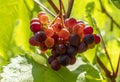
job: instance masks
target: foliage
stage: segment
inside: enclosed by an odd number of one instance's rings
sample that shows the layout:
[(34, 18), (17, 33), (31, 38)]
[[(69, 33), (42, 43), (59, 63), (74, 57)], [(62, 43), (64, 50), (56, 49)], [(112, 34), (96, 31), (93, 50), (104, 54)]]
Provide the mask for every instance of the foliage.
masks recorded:
[[(35, 47), (30, 46), (28, 42), (31, 35), (30, 29), (29, 28), (30, 24), (29, 23), (31, 18), (36, 16), (37, 13), (43, 9), (38, 6), (33, 0), (0, 0), (0, 19), (0, 39), (1, 37), (0, 44), (0, 72), (1, 72), (0, 76), (1, 82), (8, 82), (7, 79), (10, 78), (9, 80), (14, 80), (19, 80), (19, 82), (27, 82), (27, 78), (29, 79), (29, 82), (40, 82), (38, 81), (45, 82), (107, 82), (107, 79), (103, 70), (98, 64), (96, 60), (96, 56), (98, 56), (109, 71), (110, 70), (111, 73), (112, 71), (109, 61), (106, 56), (106, 55), (101, 43), (96, 47), (85, 52), (86, 53), (78, 54), (77, 56), (77, 60), (76, 64), (72, 66), (68, 66), (67, 68), (63, 67), (58, 71), (55, 71), (50, 68), (46, 61), (46, 54), (45, 56), (41, 55), (37, 55), (40, 54), (37, 50), (37, 48)], [(86, 21), (91, 25), (93, 26), (96, 34), (98, 32), (95, 26), (94, 26), (93, 19), (96, 21), (97, 26), (100, 30), (109, 54), (114, 70), (116, 70), (119, 56), (120, 54), (120, 26), (120, 20), (119, 16), (120, 8), (120, 1), (118, 0), (109, 0), (111, 1), (105, 0), (74, 0), (74, 3), (70, 17), (74, 17), (74, 18)], [(47, 0), (38, 0), (50, 10), (55, 13), (51, 6), (49, 4)], [(67, 10), (67, 0), (66, 1), (64, 0), (65, 10)], [(16, 76), (18, 76), (27, 75), (26, 79), (21, 77), (17, 78)], [(119, 74), (117, 78), (117, 82), (119, 82), (120, 80)], [(59, 4), (57, 0), (53, 3), (56, 3), (59, 8)], [(103, 5), (101, 8), (101, 5), (99, 1), (102, 1)], [(50, 51), (49, 51), (45, 53), (49, 55), (50, 55)], [(54, 18), (48, 13), (52, 20)], [(107, 10), (103, 11), (102, 7), (103, 7)], [(28, 69), (30, 71), (26, 72), (25, 71), (23, 71)], [(22, 57), (17, 55), (19, 55), (20, 54), (24, 56)], [(15, 78), (13, 79), (12, 74)], [(12, 75), (7, 75), (7, 74), (11, 74)], [(14, 74), (18, 74), (19, 75), (14, 75)], [(72, 70), (70, 69), (75, 68)], [(17, 58), (12, 58), (15, 57)], [(4, 66), (6, 67), (1, 67)], [(9, 81), (12, 82), (14, 81)]]

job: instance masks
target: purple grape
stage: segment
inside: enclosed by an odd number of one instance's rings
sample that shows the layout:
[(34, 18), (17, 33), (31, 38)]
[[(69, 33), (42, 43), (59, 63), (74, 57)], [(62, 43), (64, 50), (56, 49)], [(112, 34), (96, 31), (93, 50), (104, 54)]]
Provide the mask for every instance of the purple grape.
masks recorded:
[(80, 42), (80, 38), (79, 35), (75, 34), (71, 34), (71, 36), (69, 38), (70, 45), (77, 47), (78, 46)]
[(70, 57), (74, 57), (77, 53), (77, 48), (73, 46), (68, 46), (67, 49), (67, 53)]
[(41, 43), (41, 42), (45, 41), (47, 37), (45, 33), (46, 32), (40, 31), (36, 33), (35, 32), (34, 38), (35, 36), (35, 40)]
[(64, 54), (66, 51), (66, 46), (63, 44), (59, 44), (56, 48), (57, 55), (58, 54)]
[(78, 52), (81, 53), (87, 50), (87, 44), (83, 42), (81, 42), (78, 48)]
[(59, 61), (61, 65), (66, 66), (70, 63), (70, 57), (68, 55), (64, 54), (65, 55), (60, 55), (59, 57)]
[(59, 70), (61, 66), (60, 65), (59, 61), (55, 59), (55, 61), (54, 59), (51, 63), (51, 68), (57, 71), (58, 70)]
[(50, 65), (52, 61), (56, 59), (56, 57), (54, 56), (49, 56), (48, 61), (48, 62)]
[(94, 36), (91, 34), (87, 34), (86, 36), (85, 34), (84, 41), (86, 44), (92, 44), (94, 41)]

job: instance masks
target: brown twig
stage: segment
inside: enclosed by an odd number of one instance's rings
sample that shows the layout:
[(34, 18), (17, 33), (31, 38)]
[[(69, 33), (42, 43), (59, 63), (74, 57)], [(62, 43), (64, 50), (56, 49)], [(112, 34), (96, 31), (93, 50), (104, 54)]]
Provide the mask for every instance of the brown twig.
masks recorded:
[(69, 17), (71, 13), (72, 8), (73, 6), (74, 0), (69, 0), (68, 5), (67, 14), (66, 12), (65, 18), (69, 18)]
[(111, 60), (106, 47), (105, 44), (105, 43), (102, 36), (100, 31), (96, 24), (95, 20), (93, 20), (94, 24), (94, 25), (96, 28), (101, 38), (101, 42), (104, 49), (106, 55), (108, 59), (113, 73), (115, 73), (114, 70)]
[(65, 26), (64, 24), (64, 20), (62, 11), (63, 7), (62, 4), (62, 0), (59, 0), (60, 10), (59, 15), (62, 21), (62, 25)]
[(47, 8), (41, 3), (37, 0), (34, 0), (35, 3), (39, 5), (42, 9), (46, 11), (54, 17), (57, 16)]
[(62, 6), (64, 14), (66, 14), (65, 8), (63, 3), (62, 1)]
[(106, 74), (106, 76), (110, 76), (111, 73), (110, 72), (102, 62), (99, 58), (100, 57), (96, 56), (97, 57), (97, 61), (100, 66), (104, 71)]
[(59, 13), (59, 10), (52, 0), (47, 0), (48, 2), (57, 14)]
[(101, 6), (102, 12), (106, 14), (113, 22), (120, 30), (120, 26), (113, 18), (107, 11), (104, 7), (101, 0), (99, 0)]

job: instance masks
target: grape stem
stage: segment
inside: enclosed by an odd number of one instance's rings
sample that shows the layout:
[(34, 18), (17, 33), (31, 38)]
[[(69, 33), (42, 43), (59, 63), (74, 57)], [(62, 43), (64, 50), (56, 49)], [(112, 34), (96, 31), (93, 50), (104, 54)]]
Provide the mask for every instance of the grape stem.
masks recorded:
[(65, 19), (70, 17), (70, 16), (72, 9), (74, 1), (75, 0), (68, 0), (68, 7), (67, 12), (65, 16)]
[(56, 13), (57, 15), (59, 12), (59, 10), (52, 0), (47, 0), (48, 2), (52, 7)]
[(46, 11), (54, 17), (57, 16), (47, 8), (41, 3), (37, 0), (34, 0), (34, 2), (40, 6), (40, 8)]
[[(106, 14), (115, 25), (120, 29), (120, 26), (113, 18), (107, 11), (104, 7), (101, 0), (99, 0), (101, 6), (102, 12)], [(111, 30), (113, 28), (112, 26)]]
[(59, 0), (59, 2), (60, 10), (59, 15), (62, 21), (62, 25), (65, 27), (63, 14), (62, 11), (63, 7), (62, 0)]

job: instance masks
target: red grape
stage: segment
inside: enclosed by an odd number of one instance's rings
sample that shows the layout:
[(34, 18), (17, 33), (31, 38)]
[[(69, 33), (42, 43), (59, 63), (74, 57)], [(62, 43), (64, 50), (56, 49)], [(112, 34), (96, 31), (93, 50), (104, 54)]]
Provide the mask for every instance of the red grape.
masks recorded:
[(84, 24), (83, 23), (79, 23), (75, 25), (72, 30), (73, 33), (79, 35), (83, 34), (84, 26)]
[(94, 40), (95, 44), (98, 44), (100, 41), (100, 37), (98, 35), (94, 34), (93, 37), (94, 35)]
[(44, 31), (48, 37), (50, 37), (54, 35), (54, 33), (53, 28), (49, 28), (51, 27), (48, 28), (47, 27)]
[(40, 24), (40, 22), (39, 18), (33, 18), (30, 22), (30, 24), (34, 22), (39, 22)]
[(46, 15), (46, 13), (41, 11), (41, 12), (38, 13), (38, 19), (39, 17), (39, 20), (42, 15)]
[(33, 35), (29, 40), (29, 43), (33, 46), (38, 46), (39, 45), (36, 41)]
[(54, 23), (61, 23), (61, 21), (62, 23), (61, 18), (57, 17)]
[(49, 20), (48, 16), (43, 14), (44, 15), (42, 15), (39, 17), (40, 23), (44, 24), (48, 24)]
[(84, 34), (92, 34), (93, 32), (93, 28), (90, 26), (86, 26), (84, 30)]
[(55, 33), (56, 31), (56, 33), (60, 32), (63, 27), (61, 23), (54, 23), (52, 26), (52, 27)]
[(59, 33), (58, 35), (60, 39), (61, 38), (64, 40), (68, 40), (69, 36), (70, 36), (70, 32), (66, 29), (62, 29)]
[(45, 41), (45, 45), (49, 48), (53, 47), (55, 43), (53, 38), (49, 37), (47, 37), (47, 39)]
[(32, 22), (30, 26), (31, 31), (35, 33), (41, 30), (42, 26), (39, 22)]
[(77, 23), (76, 19), (72, 18), (68, 18), (65, 20), (65, 24), (68, 29), (70, 28), (74, 28), (72, 27), (75, 26)]
[(71, 65), (75, 64), (76, 60), (76, 58), (74, 57), (70, 57), (70, 65)]

